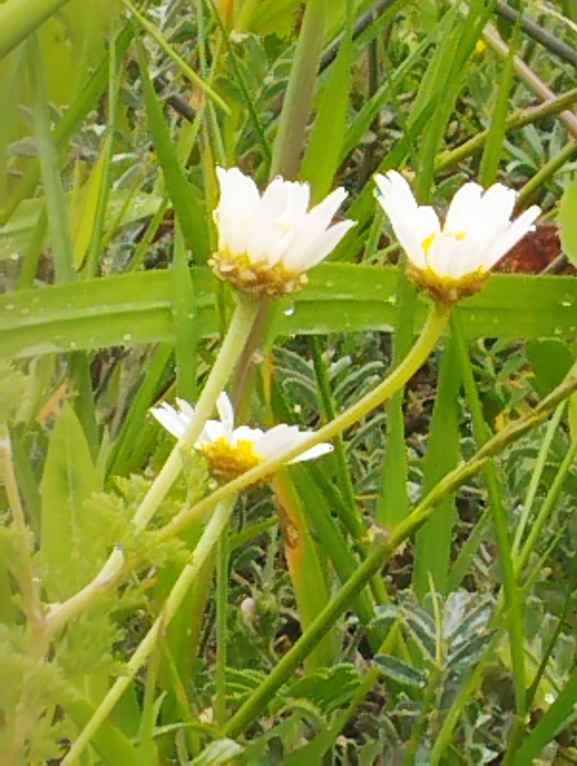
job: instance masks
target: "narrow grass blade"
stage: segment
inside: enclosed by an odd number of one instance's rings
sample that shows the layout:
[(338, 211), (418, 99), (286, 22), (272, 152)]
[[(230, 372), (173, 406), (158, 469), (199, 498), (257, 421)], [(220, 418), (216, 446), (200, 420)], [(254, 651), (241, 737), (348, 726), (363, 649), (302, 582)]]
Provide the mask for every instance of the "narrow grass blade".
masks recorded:
[(188, 245), (193, 251), (198, 263), (205, 263), (210, 251), (208, 231), (208, 215), (196, 192), (187, 180), (178, 160), (174, 144), (148, 73), (148, 61), (142, 44), (138, 43), (137, 49), (150, 130), (164, 175), (166, 185)]
[[(455, 340), (451, 337), (446, 344), (440, 366), (438, 385), (429, 433), (424, 469), (424, 482), (423, 491), (425, 495), (448, 473), (457, 465), (459, 458), (459, 436), (460, 409), (459, 392), (462, 378), (459, 373), (458, 352)], [(447, 592), (447, 587), (453, 530), (456, 519), (455, 500), (454, 495), (449, 495), (437, 507), (429, 520), (417, 534), (413, 583), (416, 592), (421, 600), (430, 591), (430, 577), (437, 591), (443, 594)]]

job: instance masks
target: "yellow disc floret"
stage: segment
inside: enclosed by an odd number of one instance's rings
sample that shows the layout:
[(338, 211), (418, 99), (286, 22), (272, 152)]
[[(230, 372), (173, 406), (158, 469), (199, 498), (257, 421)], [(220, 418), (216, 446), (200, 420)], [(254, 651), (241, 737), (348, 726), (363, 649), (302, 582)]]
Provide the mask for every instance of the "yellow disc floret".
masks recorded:
[(205, 444), (200, 448), (208, 463), (211, 475), (221, 483), (227, 483), (260, 464), (263, 460), (256, 452), (252, 441), (240, 438), (234, 445), (225, 437), (220, 437), (214, 441)]
[(299, 291), (308, 281), (306, 273), (297, 271), (289, 268), (281, 261), (271, 266), (267, 260), (253, 262), (247, 254), (237, 255), (227, 250), (216, 252), (209, 261), (215, 275), (221, 279), (231, 282), (240, 292), (255, 296), (265, 296), (276, 297), (285, 294)]

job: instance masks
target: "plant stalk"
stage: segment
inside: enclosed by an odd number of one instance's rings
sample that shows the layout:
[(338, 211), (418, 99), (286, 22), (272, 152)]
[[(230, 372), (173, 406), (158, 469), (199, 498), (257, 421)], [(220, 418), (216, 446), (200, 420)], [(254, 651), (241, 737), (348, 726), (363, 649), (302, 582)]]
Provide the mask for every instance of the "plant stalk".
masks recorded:
[(195, 415), (186, 432), (176, 445), (133, 517), (133, 522), (138, 531), (144, 529), (169, 491), (180, 472), (183, 464), (181, 454), (183, 449), (192, 447), (200, 436), (203, 426), (212, 413), (218, 396), (223, 390), (242, 353), (260, 306), (259, 301), (252, 301), (239, 294), (237, 306), (228, 329), (225, 339), (194, 411)]

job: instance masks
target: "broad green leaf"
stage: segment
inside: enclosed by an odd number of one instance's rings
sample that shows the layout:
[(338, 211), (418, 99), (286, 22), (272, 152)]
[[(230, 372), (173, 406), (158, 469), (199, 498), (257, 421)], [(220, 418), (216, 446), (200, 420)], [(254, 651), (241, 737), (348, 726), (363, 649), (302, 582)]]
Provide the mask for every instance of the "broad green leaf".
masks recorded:
[(577, 267), (577, 173), (565, 191), (561, 200), (558, 216), (558, 221), (560, 225), (560, 235), (563, 248), (567, 256), (572, 263)]
[(42, 502), (41, 541), (40, 553), (46, 569), (46, 576), (42, 579), (52, 601), (67, 599), (87, 583), (96, 573), (101, 559), (98, 555), (98, 537), (95, 533), (94, 526), (84, 508), (84, 502), (94, 492), (100, 489), (97, 475), (81, 425), (70, 405), (66, 403), (62, 409), (51, 436), (40, 487)]
[(545, 396), (559, 384), (571, 368), (574, 362), (573, 356), (568, 346), (562, 340), (549, 338), (550, 339), (533, 339), (527, 342), (526, 347), (527, 357), (533, 368), (536, 388), (541, 396)]
[[(64, 353), (78, 349), (92, 349), (174, 340), (172, 275), (167, 271), (158, 270), (89, 280), (76, 284), (58, 285), (0, 295), (0, 355), (4, 358), (22, 358), (50, 353)], [(281, 302), (275, 332), (281, 335), (368, 331), (391, 331), (396, 322), (395, 307), (398, 272), (396, 268), (347, 264), (324, 264), (311, 271), (310, 283), (302, 292)], [(496, 274), (491, 277), (479, 293), (462, 301), (455, 309), (461, 317), (466, 338), (498, 336), (504, 338), (562, 337), (577, 332), (577, 281), (574, 277), (512, 274)], [(202, 337), (218, 332), (214, 278), (207, 268), (193, 268), (191, 272), (197, 304), (197, 333)], [(429, 300), (419, 294), (416, 315), (416, 329), (423, 324)]]

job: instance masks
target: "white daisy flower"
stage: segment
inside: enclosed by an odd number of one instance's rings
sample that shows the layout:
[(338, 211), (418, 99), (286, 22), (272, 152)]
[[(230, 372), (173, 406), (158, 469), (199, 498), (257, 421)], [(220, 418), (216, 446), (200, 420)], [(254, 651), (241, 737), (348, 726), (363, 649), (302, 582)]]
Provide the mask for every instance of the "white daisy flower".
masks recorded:
[(409, 272), (413, 279), (436, 300), (452, 302), (479, 290), (492, 268), (529, 230), (541, 211), (538, 206), (532, 206), (513, 221), (510, 220), (516, 200), (516, 192), (498, 183), (485, 190), (474, 182), (467, 183), (457, 191), (451, 203), (443, 227), (432, 207), (418, 205), (407, 181), (399, 172), (392, 171), (375, 177), (378, 189), (376, 196), (389, 218), (398, 239), (409, 259)]
[(261, 196), (253, 180), (237, 168), (225, 169), (218, 167), (217, 172), (221, 194), (219, 204), (213, 215), (218, 228), (218, 250), (209, 262), (217, 276), (234, 284), (240, 291), (251, 294), (276, 296), (299, 290), (307, 282), (306, 271), (320, 262), (333, 250), (354, 223), (348, 219), (330, 227), (330, 222), (347, 195), (344, 189), (338, 188), (309, 211), (310, 191), (307, 183), (290, 182), (278, 177), (273, 180)]
[[(310, 437), (310, 432), (300, 431), (298, 427), (282, 424), (275, 426), (267, 431), (246, 426), (234, 427), (234, 412), (228, 396), (223, 391), (218, 398), (217, 409), (221, 420), (208, 420), (195, 446), (207, 459), (211, 474), (220, 481), (227, 482), (265, 461), (275, 457)], [(156, 419), (174, 436), (179, 439), (183, 436), (194, 415), (194, 408), (185, 400), (176, 398), (176, 408), (165, 402), (150, 410)], [(312, 459), (331, 452), (333, 448), (330, 443), (321, 443), (302, 453), (290, 462), (296, 462)]]

